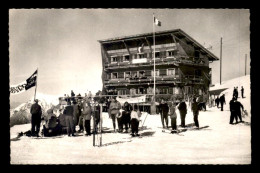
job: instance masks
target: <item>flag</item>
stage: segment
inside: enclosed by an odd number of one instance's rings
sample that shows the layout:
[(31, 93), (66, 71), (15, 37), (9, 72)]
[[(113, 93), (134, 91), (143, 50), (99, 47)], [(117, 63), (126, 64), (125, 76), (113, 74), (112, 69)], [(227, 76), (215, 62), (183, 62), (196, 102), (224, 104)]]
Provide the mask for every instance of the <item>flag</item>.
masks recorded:
[(27, 90), (36, 85), (37, 77), (37, 69), (26, 81), (27, 83), (25, 87), (26, 91)]
[(154, 24), (158, 26), (161, 26), (161, 21), (159, 21), (155, 16), (154, 19)]
[(14, 94), (19, 94), (27, 90), (36, 85), (37, 77), (37, 69), (27, 80), (22, 82), (19, 84), (15, 85), (11, 85), (9, 90), (10, 94), (16, 95)]

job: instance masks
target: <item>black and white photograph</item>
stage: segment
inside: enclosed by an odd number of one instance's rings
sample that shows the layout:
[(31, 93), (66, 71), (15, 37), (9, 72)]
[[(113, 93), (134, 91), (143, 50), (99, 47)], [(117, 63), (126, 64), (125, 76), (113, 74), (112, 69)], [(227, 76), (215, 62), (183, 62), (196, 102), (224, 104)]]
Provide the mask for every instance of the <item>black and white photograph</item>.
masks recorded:
[(199, 9), (127, 8), (39, 9), (11, 9), (8, 14), (9, 71), (10, 137), (10, 165), (79, 165), (102, 165), (106, 164), (119, 165), (133, 164), (140, 165), (248, 165), (252, 163), (251, 136), (251, 86), (250, 9)]

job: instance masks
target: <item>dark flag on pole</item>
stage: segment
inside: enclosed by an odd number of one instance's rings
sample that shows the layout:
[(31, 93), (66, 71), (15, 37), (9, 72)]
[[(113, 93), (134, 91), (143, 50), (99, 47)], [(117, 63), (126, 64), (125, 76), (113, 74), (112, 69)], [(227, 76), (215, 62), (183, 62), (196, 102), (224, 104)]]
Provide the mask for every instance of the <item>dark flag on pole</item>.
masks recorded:
[(26, 84), (25, 89), (27, 90), (36, 85), (37, 78), (37, 74), (38, 70), (37, 70), (26, 80)]

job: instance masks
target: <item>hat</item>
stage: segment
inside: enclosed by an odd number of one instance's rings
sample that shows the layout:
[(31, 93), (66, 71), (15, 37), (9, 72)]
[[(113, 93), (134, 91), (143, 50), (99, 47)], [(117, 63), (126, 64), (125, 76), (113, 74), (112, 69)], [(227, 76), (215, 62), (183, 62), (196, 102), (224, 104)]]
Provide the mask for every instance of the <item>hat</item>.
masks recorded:
[(35, 98), (35, 102), (38, 102), (40, 100), (36, 99)]

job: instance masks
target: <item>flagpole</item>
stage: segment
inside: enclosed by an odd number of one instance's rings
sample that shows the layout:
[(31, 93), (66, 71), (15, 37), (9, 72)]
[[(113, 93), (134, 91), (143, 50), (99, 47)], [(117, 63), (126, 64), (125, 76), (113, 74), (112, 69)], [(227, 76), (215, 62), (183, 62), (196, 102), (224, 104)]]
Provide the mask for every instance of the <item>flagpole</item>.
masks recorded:
[(155, 100), (155, 78), (156, 80), (155, 75), (155, 32), (154, 21), (155, 17), (154, 19), (154, 12), (153, 15), (153, 38), (154, 48), (153, 52), (154, 64), (154, 102)]
[(35, 88), (34, 101), (36, 98), (36, 93), (38, 80), (38, 68), (37, 66), (37, 71), (36, 84)]

